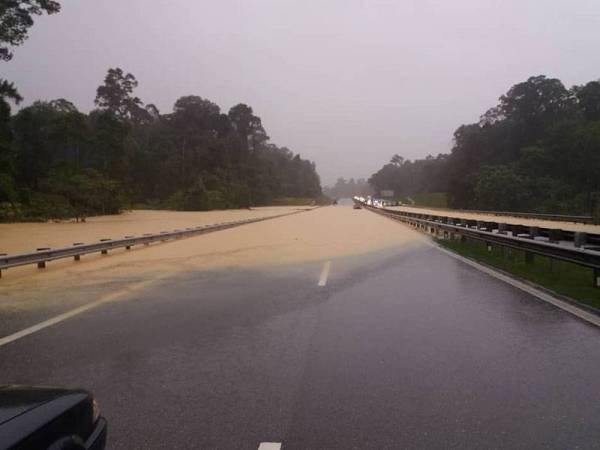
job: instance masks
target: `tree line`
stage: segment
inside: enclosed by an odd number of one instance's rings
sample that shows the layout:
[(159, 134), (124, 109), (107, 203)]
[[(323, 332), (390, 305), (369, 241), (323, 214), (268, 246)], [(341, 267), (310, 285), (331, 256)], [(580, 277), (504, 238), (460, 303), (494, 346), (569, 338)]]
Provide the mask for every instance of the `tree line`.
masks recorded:
[[(303, 159), (288, 149), (271, 143), (260, 119), (249, 105), (238, 104), (225, 113), (215, 103), (193, 94), (177, 99), (171, 112), (162, 113), (152, 104), (146, 104), (134, 94), (138, 84), (135, 76), (118, 68), (111, 68), (96, 92), (95, 109), (89, 113), (80, 112), (74, 104), (64, 99), (37, 101), (15, 113), (11, 112), (11, 103), (18, 104), (22, 99), (13, 83), (0, 78), (0, 220), (21, 220), (78, 217), (119, 212), (122, 208), (134, 205), (185, 210), (202, 210), (267, 205), (279, 197), (314, 198), (321, 196), (320, 182), (314, 163)], [(0, 6), (0, 59), (8, 61), (13, 57), (11, 48), (24, 42), (35, 15), (57, 13), (61, 8), (57, 2), (47, 0), (7, 1)]]
[(449, 154), (441, 154), (411, 161), (396, 155), (368, 180), (375, 190), (392, 189), (399, 195), (409, 195), (422, 192), (446, 192), (450, 206), (455, 208), (525, 211), (553, 213), (589, 214), (598, 207), (600, 187), (600, 81), (593, 81), (567, 89), (559, 79), (535, 76), (513, 86), (499, 100), (498, 104), (486, 111), (476, 123), (461, 125), (454, 133), (453, 146)]

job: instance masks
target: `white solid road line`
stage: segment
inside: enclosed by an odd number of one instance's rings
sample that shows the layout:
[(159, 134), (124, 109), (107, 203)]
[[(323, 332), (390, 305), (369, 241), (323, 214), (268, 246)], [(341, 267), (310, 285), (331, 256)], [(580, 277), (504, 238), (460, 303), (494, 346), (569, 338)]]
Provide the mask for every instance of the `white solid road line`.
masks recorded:
[(529, 294), (553, 305), (592, 324), (600, 327), (600, 317), (597, 316), (585, 310), (560, 299), (532, 286), (476, 262), (441, 247), (432, 243), (431, 245), (450, 256), (463, 262), (485, 273), (517, 288)]
[(74, 309), (37, 324), (7, 336), (0, 338), (0, 347), (37, 332), (66, 320), (77, 315), (106, 303), (117, 300), (127, 295), (143, 289), (161, 279), (165, 278), (168, 274), (137, 283), (111, 293), (102, 296), (97, 300), (93, 302)]
[(331, 266), (331, 261), (326, 261), (323, 266), (318, 284), (318, 286), (322, 287), (326, 285), (327, 283), (328, 278)]
[(258, 450), (280, 450), (281, 448), (281, 443), (268, 442), (264, 442), (259, 445)]

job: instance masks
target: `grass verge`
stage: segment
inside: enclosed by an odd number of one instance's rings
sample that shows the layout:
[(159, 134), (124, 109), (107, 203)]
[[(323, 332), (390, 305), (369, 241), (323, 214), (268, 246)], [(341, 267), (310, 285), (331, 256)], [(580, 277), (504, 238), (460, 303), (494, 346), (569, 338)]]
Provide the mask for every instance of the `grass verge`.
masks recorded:
[(448, 201), (446, 193), (418, 193), (411, 196), (417, 206), (431, 207), (444, 208), (448, 208)]
[(458, 240), (450, 240), (436, 239), (437, 243), (442, 247), (464, 256), (497, 268), (523, 279), (528, 280), (557, 293), (568, 297), (580, 303), (600, 309), (600, 289), (593, 286), (593, 273), (592, 269), (569, 263), (535, 255), (532, 263), (527, 263), (525, 259), (525, 252), (493, 246), (491, 251), (487, 251), (487, 247), (484, 242), (471, 240), (465, 243)]

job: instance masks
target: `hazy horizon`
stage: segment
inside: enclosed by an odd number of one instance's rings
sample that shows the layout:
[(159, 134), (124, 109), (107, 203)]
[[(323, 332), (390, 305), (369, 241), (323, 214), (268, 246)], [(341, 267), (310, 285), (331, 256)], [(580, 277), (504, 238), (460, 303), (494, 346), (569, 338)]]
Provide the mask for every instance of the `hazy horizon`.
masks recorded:
[(338, 177), (367, 178), (395, 153), (411, 159), (449, 151), (453, 132), (460, 124), (473, 122), (514, 84), (539, 73), (561, 79), (567, 87), (600, 78), (600, 60), (594, 58), (600, 31), (600, 3), (587, 0), (533, 1), (377, 1), (333, 0), (318, 2), (269, 0), (204, 2), (177, 0), (152, 2), (152, 8), (140, 0), (106, 0), (102, 2), (63, 0), (60, 14), (38, 18), (26, 44), (16, 49), (14, 60), (3, 64), (3, 77), (14, 82), (25, 99), (23, 107), (39, 99), (67, 98), (84, 111), (92, 109), (96, 89), (111, 66), (133, 73), (140, 83), (136, 94), (146, 103), (155, 103), (162, 113), (169, 112), (179, 96), (195, 94), (219, 104), (223, 111), (240, 102), (252, 106), (275, 144), (288, 147), (316, 163), (323, 185), (332, 185)]

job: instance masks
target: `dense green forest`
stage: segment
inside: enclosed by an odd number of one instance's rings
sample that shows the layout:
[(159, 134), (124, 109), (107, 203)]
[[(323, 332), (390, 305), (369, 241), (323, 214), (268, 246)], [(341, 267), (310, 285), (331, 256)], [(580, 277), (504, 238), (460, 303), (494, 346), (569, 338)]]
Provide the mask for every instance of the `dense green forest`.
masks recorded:
[(441, 154), (412, 161), (397, 155), (368, 180), (375, 190), (393, 189), (399, 196), (425, 192), (447, 192), (451, 208), (460, 208), (590, 214), (598, 205), (600, 186), (600, 81), (594, 81), (567, 89), (560, 80), (538, 75), (515, 85), (504, 95), (500, 97), (498, 104), (483, 114), (478, 122), (460, 126), (454, 133), (454, 143), (450, 154)]
[(47, 218), (84, 217), (88, 215), (114, 213), (131, 204), (186, 210), (201, 210), (265, 205), (280, 197), (318, 197), (322, 192), (314, 164), (270, 142), (260, 120), (247, 105), (239, 104), (224, 115), (216, 104), (197, 96), (185, 96), (178, 99), (172, 113), (162, 114), (152, 105), (145, 105), (133, 94), (137, 83), (134, 77), (118, 69), (109, 69), (104, 84), (98, 87), (96, 101), (97, 109), (87, 114), (81, 112), (71, 103), (63, 99), (46, 102), (38, 101), (10, 116), (7, 102), (3, 100), (2, 129), (2, 144), (0, 152), (0, 216), (5, 220)]
[[(10, 105), (20, 103), (22, 99), (13, 83), (0, 79), (0, 220), (30, 220), (53, 218), (83, 217), (98, 214), (116, 213), (123, 208), (135, 205), (186, 210), (200, 210), (267, 205), (279, 198), (316, 198), (322, 195), (315, 164), (271, 143), (259, 117), (245, 104), (235, 105), (225, 115), (215, 103), (195, 95), (183, 96), (176, 101), (171, 113), (161, 113), (153, 104), (145, 104), (134, 94), (138, 83), (134, 76), (118, 68), (110, 69), (95, 96), (96, 109), (86, 114), (68, 100), (38, 101), (13, 113)], [(11, 48), (24, 42), (35, 15), (59, 12), (60, 4), (52, 1), (31, 0), (5, 3), (0, 7), (0, 59), (11, 60)]]

